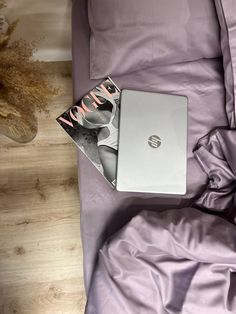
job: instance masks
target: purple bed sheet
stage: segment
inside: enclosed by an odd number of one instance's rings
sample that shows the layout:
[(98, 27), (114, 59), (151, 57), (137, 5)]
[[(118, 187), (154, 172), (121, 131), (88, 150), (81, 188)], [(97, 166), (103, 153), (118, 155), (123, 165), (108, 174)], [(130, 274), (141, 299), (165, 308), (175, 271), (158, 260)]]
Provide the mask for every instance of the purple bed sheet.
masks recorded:
[[(101, 272), (101, 256), (106, 248), (100, 253), (99, 263), (97, 264), (98, 252), (108, 238), (120, 229), (143, 209), (153, 211), (158, 218), (162, 210), (187, 208), (173, 215), (166, 216), (175, 220), (175, 215), (185, 215), (196, 217), (195, 209), (189, 208), (195, 206), (221, 214), (233, 222), (235, 218), (234, 203), (235, 181), (235, 159), (232, 154), (236, 157), (235, 145), (236, 141), (235, 132), (235, 112), (234, 108), (235, 88), (234, 77), (236, 69), (235, 63), (236, 57), (236, 17), (232, 13), (236, 8), (236, 0), (215, 0), (221, 31), (221, 42), (223, 58), (205, 59), (166, 66), (158, 66), (140, 70), (117, 77), (112, 77), (120, 88), (127, 88), (148, 91), (155, 91), (186, 95), (189, 101), (188, 112), (188, 135), (187, 194), (183, 197), (162, 197), (153, 194), (121, 193), (114, 190), (110, 186), (91, 164), (82, 153), (78, 152), (79, 176), (79, 182), (81, 201), (81, 229), (84, 254), (84, 264), (85, 286), (88, 294), (91, 284), (91, 280), (96, 264), (97, 266), (91, 290), (93, 297), (89, 298), (91, 306), (87, 313), (121, 313), (120, 311), (109, 311), (94, 309), (93, 301), (97, 298), (99, 284), (96, 280), (96, 272)], [(74, 96), (75, 102), (100, 81), (90, 80), (89, 73), (89, 36), (90, 32), (88, 23), (87, 0), (73, 0), (73, 62)], [(181, 313), (163, 308), (161, 312), (128, 310), (122, 313)], [(192, 233), (191, 228), (185, 228), (183, 236), (191, 238)], [(218, 243), (226, 246), (235, 242), (235, 238), (231, 241)], [(104, 286), (106, 269), (104, 269), (104, 277), (99, 277)], [(207, 215), (197, 211), (201, 222), (202, 215)], [(198, 313), (187, 309), (184, 313)], [(146, 220), (142, 214), (136, 218)], [(203, 224), (207, 223), (207, 219), (202, 218)], [(231, 231), (230, 237), (233, 237), (233, 230), (228, 227)], [(119, 250), (120, 254), (124, 254), (124, 250)], [(184, 259), (185, 255), (181, 255), (179, 259)], [(233, 254), (234, 247), (232, 251), (232, 258), (236, 258)], [(145, 225), (148, 229), (148, 219)], [(181, 243), (181, 235), (178, 239)], [(124, 302), (124, 297), (120, 302)], [(181, 218), (179, 222), (181, 227)]]

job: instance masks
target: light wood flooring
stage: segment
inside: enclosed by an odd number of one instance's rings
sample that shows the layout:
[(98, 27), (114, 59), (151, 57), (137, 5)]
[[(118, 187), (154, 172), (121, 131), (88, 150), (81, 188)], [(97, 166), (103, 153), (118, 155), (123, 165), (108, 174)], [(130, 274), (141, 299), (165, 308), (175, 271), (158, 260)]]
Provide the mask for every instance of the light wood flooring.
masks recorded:
[(80, 234), (79, 198), (77, 180), (77, 164), (76, 147), (56, 122), (55, 118), (68, 108), (72, 101), (71, 62), (66, 62), (45, 64), (51, 73), (56, 73), (51, 79), (56, 80), (64, 89), (62, 95), (54, 99), (49, 107), (49, 114), (38, 114), (39, 128), (37, 137), (29, 144), (18, 144), (0, 134), (0, 314), (80, 314), (84, 313), (85, 297), (83, 284), (82, 253)]

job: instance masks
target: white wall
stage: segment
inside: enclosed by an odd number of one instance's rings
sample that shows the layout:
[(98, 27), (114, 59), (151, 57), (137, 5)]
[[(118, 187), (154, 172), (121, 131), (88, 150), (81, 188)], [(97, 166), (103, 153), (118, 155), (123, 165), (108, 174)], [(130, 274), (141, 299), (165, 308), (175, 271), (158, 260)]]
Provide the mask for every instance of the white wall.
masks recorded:
[(58, 61), (71, 60), (71, 0), (6, 0), (8, 7), (4, 11), (11, 21), (12, 20), (19, 17), (20, 21), (13, 38), (22, 38), (28, 40), (40, 40), (38, 47), (38, 51), (35, 56), (38, 59), (44, 61)]

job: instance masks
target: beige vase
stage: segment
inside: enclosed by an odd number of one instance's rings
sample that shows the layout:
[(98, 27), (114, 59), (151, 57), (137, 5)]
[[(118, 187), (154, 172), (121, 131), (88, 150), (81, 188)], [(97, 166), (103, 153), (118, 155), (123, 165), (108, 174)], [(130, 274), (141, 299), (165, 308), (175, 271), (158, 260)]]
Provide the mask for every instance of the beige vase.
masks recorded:
[(27, 115), (27, 114), (21, 112), (12, 106), (6, 103), (0, 102), (0, 133), (17, 142), (22, 143), (26, 143), (32, 141), (35, 137), (37, 133), (38, 128), (37, 121), (36, 117), (32, 114)]

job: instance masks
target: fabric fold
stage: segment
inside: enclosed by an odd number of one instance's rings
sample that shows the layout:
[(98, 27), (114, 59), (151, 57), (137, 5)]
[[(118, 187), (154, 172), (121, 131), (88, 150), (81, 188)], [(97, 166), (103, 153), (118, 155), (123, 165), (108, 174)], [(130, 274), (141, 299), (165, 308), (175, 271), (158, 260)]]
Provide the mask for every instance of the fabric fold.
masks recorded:
[(129, 224), (107, 242), (100, 252), (98, 264), (93, 279), (88, 299), (86, 314), (135, 314), (159, 314), (163, 313), (179, 314), (218, 313), (216, 314), (235, 313), (236, 309), (236, 292), (234, 288), (236, 284), (236, 227), (219, 217), (207, 214), (192, 208), (186, 208), (181, 210), (172, 210), (160, 213), (145, 211), (133, 218)]
[(195, 156), (203, 170), (208, 176), (209, 180), (208, 185), (202, 195), (197, 199), (195, 203), (198, 207), (214, 211), (223, 213), (227, 218), (236, 223), (235, 201), (236, 191), (236, 130), (216, 129), (199, 141), (195, 153), (194, 151)]
[(225, 88), (226, 92), (225, 99), (226, 112), (229, 124), (229, 130), (219, 128), (214, 130), (209, 134), (199, 140), (196, 150), (194, 154), (204, 172), (208, 175), (208, 184), (205, 190), (194, 204), (200, 208), (222, 213), (224, 217), (236, 223), (236, 206), (235, 202), (236, 182), (236, 109), (235, 103), (236, 81), (236, 0), (215, 0), (216, 9), (221, 30), (221, 46), (223, 58), (224, 74)]

